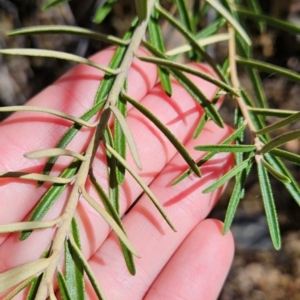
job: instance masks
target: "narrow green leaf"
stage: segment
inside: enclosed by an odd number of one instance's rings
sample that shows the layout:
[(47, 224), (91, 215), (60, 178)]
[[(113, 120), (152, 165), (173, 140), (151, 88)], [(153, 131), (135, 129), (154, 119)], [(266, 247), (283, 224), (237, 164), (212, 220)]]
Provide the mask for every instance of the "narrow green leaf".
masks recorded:
[[(119, 186), (120, 184), (118, 180), (116, 175), (117, 171), (116, 169), (117, 167), (117, 162), (114, 156), (112, 156), (110, 152), (106, 149), (107, 168), (109, 185), (109, 201), (116, 211), (118, 214), (120, 209), (119, 200)], [(108, 143), (111, 147), (115, 149), (115, 147), (113, 137), (110, 129), (107, 125), (105, 132), (104, 133), (104, 139), (105, 143)], [(107, 211), (109, 212), (109, 210), (106, 206), (104, 203)]]
[[(117, 119), (126, 139), (127, 142), (133, 158), (138, 168), (141, 169), (142, 167), (139, 156), (136, 144), (134, 140), (134, 138), (129, 127), (128, 128), (127, 122), (125, 118), (121, 112), (114, 106), (109, 106), (109, 107), (112, 111)], [(125, 148), (126, 150), (124, 143), (120, 145), (121, 151)], [(118, 142), (120, 141), (115, 140), (115, 144), (120, 143)], [(123, 141), (120, 142), (121, 144)]]
[(289, 161), (295, 164), (300, 165), (300, 155), (283, 150), (275, 148), (269, 152), (271, 154)]
[[(259, 115), (251, 114), (250, 113), (251, 120), (252, 122), (255, 127), (256, 128), (260, 129), (266, 126), (264, 122), (260, 117)], [(250, 107), (256, 106), (255, 105), (254, 103), (247, 92), (243, 89), (241, 89), (241, 96), (246, 105), (248, 105), (250, 111)], [(262, 136), (266, 139), (269, 139), (267, 135)]]
[(230, 76), (230, 61), (228, 57), (223, 61), (222, 67), (221, 65), (222, 71), (227, 80), (229, 80)]
[(170, 22), (190, 43), (193, 49), (194, 50), (199, 52), (203, 58), (215, 71), (222, 81), (226, 82), (227, 81), (222, 72), (221, 68), (217, 65), (215, 60), (207, 53), (204, 50), (199, 44), (194, 35), (187, 30), (182, 26), (181, 22), (177, 21), (173, 16), (172, 14), (171, 14), (160, 6), (156, 4), (156, 8), (162, 16)]
[(135, 0), (135, 4), (137, 15), (140, 21), (142, 21), (146, 19), (148, 11), (147, 4), (147, 0)]
[(266, 144), (264, 145), (260, 151), (260, 153), (264, 153), (268, 152), (273, 149), (286, 143), (289, 141), (293, 140), (298, 139), (300, 138), (300, 131), (299, 129), (297, 130), (291, 131), (280, 135), (275, 138), (271, 140)]
[[(212, 35), (208, 37), (204, 38), (197, 39), (197, 42), (200, 46), (205, 48), (206, 46), (214, 44), (220, 42), (224, 42), (229, 40), (229, 34), (227, 33), (220, 33), (218, 34)], [(170, 50), (166, 51), (166, 55), (170, 57), (170, 60), (175, 61), (176, 61), (177, 57), (189, 51), (193, 48), (190, 44), (185, 44), (180, 46), (179, 46)], [(200, 54), (198, 54), (199, 58), (195, 61), (201, 61), (202, 59)], [(228, 77), (227, 75), (226, 77), (224, 73), (224, 78), (226, 79), (226, 82), (228, 82)]]
[(300, 27), (293, 23), (289, 22), (265, 15), (259, 14), (255, 12), (251, 12), (251, 11), (239, 8), (238, 7), (237, 12), (238, 14), (245, 18), (253, 19), (254, 21), (261, 22), (266, 22), (267, 24), (279, 29), (287, 31), (288, 33), (292, 33), (299, 34), (300, 32)]
[[(191, 9), (190, 9), (188, 1), (184, 0), (175, 0), (175, 1), (177, 5), (177, 9), (179, 13), (179, 17), (183, 27), (185, 28), (187, 32), (189, 32), (194, 35), (195, 35), (196, 27), (194, 26), (193, 19), (191, 15)], [(197, 56), (200, 56), (196, 54), (193, 48), (191, 48), (191, 50), (189, 54), (188, 54), (191, 60), (198, 60)]]
[[(243, 125), (234, 132), (221, 143), (222, 144), (229, 144), (234, 140), (245, 130), (246, 126), (244, 123)], [(193, 172), (191, 169), (188, 169), (175, 179), (171, 184), (172, 185), (174, 185), (178, 183), (184, 179)], [(217, 153), (215, 152), (211, 152), (204, 156), (203, 158), (196, 162), (197, 166), (199, 167), (209, 160), (210, 159)]]
[(203, 29), (196, 34), (196, 38), (197, 40), (202, 39), (206, 37), (210, 36), (216, 33), (226, 22), (227, 21), (223, 18), (219, 18), (217, 19), (203, 28)]
[(76, 255), (78, 260), (79, 260), (92, 285), (95, 292), (99, 300), (105, 300), (103, 293), (100, 288), (97, 280), (96, 277), (93, 272), (89, 265), (89, 264), (84, 257), (81, 251), (76, 244), (71, 238), (69, 241), (68, 239), (69, 247), (71, 247), (72, 248), (74, 256)]
[(59, 5), (70, 1), (71, 0), (51, 0), (47, 2), (42, 6), (42, 10), (46, 10)]
[(219, 1), (213, 0), (204, 0), (208, 3), (225, 18), (232, 26), (236, 31), (243, 39), (248, 45), (251, 45), (251, 40), (248, 35), (240, 24), (230, 13)]
[(150, 120), (169, 140), (181, 155), (183, 158), (194, 172), (196, 173), (200, 178), (201, 174), (193, 159), (190, 155), (186, 148), (184, 146), (174, 135), (167, 127), (144, 106), (127, 95), (126, 94), (122, 94), (122, 96), (138, 110)]
[(265, 72), (278, 75), (299, 83), (300, 81), (300, 75), (296, 72), (292, 71), (292, 70), (276, 66), (272, 64), (252, 59), (248, 59), (240, 57), (239, 56), (236, 60), (238, 64), (239, 63), (245, 66), (247, 66), (261, 70), (265, 71)]
[(28, 152), (24, 154), (24, 158), (25, 157), (29, 159), (36, 159), (49, 157), (60, 156), (70, 156), (77, 159), (81, 161), (85, 161), (86, 159), (84, 155), (78, 153), (71, 150), (58, 148), (47, 148), (49, 149), (44, 149)]
[[(222, 17), (217, 18), (217, 19), (206, 26), (200, 31), (195, 35), (196, 39), (198, 42), (203, 48), (206, 52), (206, 46), (223, 41), (229, 40), (229, 36), (228, 33), (217, 33), (222, 26), (226, 23), (226, 20)], [(198, 54), (196, 61), (201, 61), (202, 59), (202, 55)], [(168, 54), (170, 52), (176, 51), (176, 48), (169, 51), (168, 50)], [(185, 51), (188, 51), (192, 49), (191, 45), (190, 48)], [(208, 8), (210, 8), (210, 6), (206, 4)], [(193, 25), (197, 27), (197, 24)], [(192, 58), (192, 60), (195, 60), (195, 59)]]
[(236, 96), (239, 96), (239, 93), (234, 88), (229, 85), (206, 73), (194, 68), (190, 67), (185, 64), (177, 63), (166, 59), (151, 57), (138, 56), (139, 59), (145, 61), (156, 64), (159, 66), (163, 66), (180, 71), (187, 72), (187, 73), (195, 75), (205, 80), (214, 84), (220, 88)]
[[(206, 112), (209, 117), (220, 127), (224, 126), (222, 119), (220, 115), (217, 111), (214, 106), (206, 97), (196, 85), (184, 74), (180, 71), (176, 70), (171, 70), (170, 68), (170, 72), (175, 78), (187, 91), (203, 108)], [(160, 58), (162, 58), (166, 59), (166, 56), (156, 49), (150, 44), (146, 42), (143, 42), (144, 46), (152, 53)]]
[(261, 162), (264, 166), (269, 172), (271, 174), (278, 180), (283, 182), (284, 183), (290, 183), (291, 181), (288, 177), (279, 172), (263, 159), (261, 159)]
[[(66, 184), (55, 184), (49, 188), (44, 195), (40, 200), (31, 213), (29, 217), (28, 221), (38, 221), (42, 219), (67, 186)], [(61, 175), (62, 178), (71, 178), (77, 171), (79, 167), (80, 163), (79, 161), (74, 161), (76, 162), (71, 163), (69, 167), (64, 170)], [(32, 231), (23, 231), (20, 236), (20, 240), (24, 240), (29, 237)]]
[[(135, 256), (139, 257), (139, 255), (125, 234), (123, 230), (119, 227), (117, 223), (107, 211), (101, 206), (84, 190), (82, 190), (82, 194), (85, 200), (97, 211), (108, 224), (116, 234), (122, 241), (126, 246)], [(118, 154), (117, 153), (118, 157), (122, 157)], [(108, 145), (105, 146), (109, 147)]]
[[(101, 186), (96, 179), (93, 173), (94, 172), (90, 172), (90, 178), (92, 183), (107, 211), (115, 221), (122, 230), (123, 230), (124, 234), (126, 234), (124, 227), (118, 212), (115, 208), (113, 203), (110, 200)], [(129, 271), (132, 275), (136, 275), (136, 270), (132, 253), (122, 241), (119, 237), (119, 240), (123, 254), (127, 267)]]
[(188, 6), (187, 1), (183, 0), (175, 0), (175, 2), (176, 2), (179, 14), (182, 24), (187, 30), (194, 34), (195, 33), (195, 29), (193, 25), (193, 20), (190, 14), (190, 9)]
[(28, 262), (8, 270), (1, 273), (0, 274), (0, 293), (2, 293), (17, 285), (25, 280), (26, 280), (36, 275), (41, 273), (49, 266), (50, 262), (51, 261), (47, 258), (41, 258), (43, 259), (39, 259), (32, 261)]
[(114, 75), (118, 74), (121, 71), (117, 69), (112, 69), (108, 67), (103, 66), (97, 63), (82, 57), (76, 55), (58, 51), (41, 49), (31, 49), (29, 48), (25, 49), (19, 48), (21, 49), (0, 49), (0, 54), (13, 55), (29, 56), (38, 57), (42, 57), (53, 58), (71, 61), (78, 63), (86, 64), (87, 65), (101, 70), (109, 74)]
[(297, 203), (299, 206), (300, 204), (300, 188), (297, 182), (294, 177), (289, 170), (278, 157), (276, 157), (268, 153), (267, 152), (264, 156), (268, 163), (272, 165), (275, 169), (288, 177), (291, 181), (291, 183), (284, 183), (284, 184), (286, 188)]
[(294, 122), (298, 121), (300, 118), (300, 112), (298, 112), (286, 118), (271, 125), (267, 126), (264, 128), (260, 130), (256, 131), (256, 134), (264, 134), (269, 133), (280, 128), (284, 126), (289, 125)]
[(268, 105), (264, 88), (259, 74), (257, 70), (246, 66), (244, 66), (247, 73), (250, 79), (253, 89), (254, 90), (257, 102), (259, 105), (259, 107), (264, 108), (268, 107)]
[(58, 225), (58, 221), (54, 219), (54, 220), (47, 221), (33, 222), (21, 222), (11, 223), (1, 224), (0, 227), (0, 234), (5, 233), (9, 233), (21, 231), (31, 231), (37, 229), (43, 229), (52, 227)]
[[(197, 24), (195, 24), (193, 18), (190, 6), (190, 2), (189, 4), (188, 1), (184, 0), (175, 0), (179, 16), (182, 26), (184, 27), (187, 32), (189, 32), (193, 35), (195, 35), (196, 29)], [(195, 61), (199, 61), (200, 59), (200, 55), (195, 52), (193, 48), (191, 48), (191, 51), (189, 51), (188, 55), (191, 60)]]
[(93, 185), (106, 210), (111, 216), (115, 221), (119, 227), (123, 229), (123, 225), (120, 217), (113, 204), (110, 200), (108, 196), (101, 185), (100, 185), (95, 176), (93, 173), (92, 169), (89, 174), (91, 182)]
[[(149, 20), (148, 27), (150, 40), (154, 47), (164, 54), (165, 54), (165, 50), (164, 43), (160, 26), (159, 22), (158, 24), (158, 19), (159, 15), (156, 10), (154, 10)], [(170, 77), (168, 70), (159, 66), (158, 67), (159, 77), (163, 88), (167, 95), (171, 96), (172, 92), (172, 87)]]
[(32, 281), (31, 286), (26, 296), (26, 300), (35, 300), (36, 298), (37, 293), (43, 276), (43, 274), (41, 274)]
[(208, 120), (207, 114), (204, 112), (200, 119), (200, 121), (199, 121), (197, 126), (193, 134), (193, 139), (194, 139), (198, 138), (204, 127)]
[(101, 1), (100, 4), (96, 11), (96, 12), (93, 18), (93, 22), (100, 24), (106, 17), (111, 11), (113, 7), (113, 4), (117, 2), (119, 0), (106, 0), (102, 5)]
[[(263, 108), (267, 108), (268, 104), (266, 98), (263, 85), (259, 75), (256, 69), (244, 65), (245, 70), (248, 75), (252, 85), (259, 107)], [(237, 48), (239, 53), (243, 56), (249, 58), (252, 56), (252, 49), (246, 45), (245, 48), (242, 43), (242, 39), (237, 36), (236, 43)], [(246, 97), (244, 96), (248, 94), (244, 91), (243, 99), (244, 98)]]
[[(81, 126), (75, 125), (73, 125), (73, 126), (69, 128), (60, 140), (56, 145), (55, 147), (58, 148), (65, 148), (71, 141), (81, 128)], [(105, 104), (105, 100), (103, 98), (102, 100), (97, 102), (96, 104), (80, 117), (82, 119), (86, 121), (90, 119), (99, 112), (99, 111), (103, 106)], [(43, 169), (42, 173), (47, 175), (48, 174), (49, 174), (58, 158), (59, 157), (53, 157), (48, 160)]]
[(127, 170), (137, 182), (148, 196), (158, 210), (166, 221), (173, 231), (176, 231), (175, 228), (167, 216), (163, 208), (152, 192), (149, 188), (143, 181), (140, 177), (127, 163), (116, 151), (107, 144), (106, 146), (109, 151), (115, 156), (118, 161), (124, 165)]
[(249, 158), (245, 160), (240, 164), (236, 166), (227, 173), (224, 175), (211, 185), (203, 190), (204, 195), (205, 194), (211, 192), (215, 190), (223, 185), (233, 177), (237, 175), (239, 173), (244, 169), (248, 167), (249, 163), (251, 163), (250, 158)]
[(247, 178), (254, 163), (250, 163), (248, 167), (240, 172), (241, 173), (237, 174), (234, 188), (232, 192), (226, 212), (222, 234), (225, 235), (229, 230), (231, 226), (238, 206), (243, 195), (243, 189)]
[(4, 298), (1, 299), (5, 300), (8, 300), (15, 299), (16, 294), (17, 295), (23, 290), (31, 284), (35, 278), (31, 278), (24, 281), (18, 285), (16, 286), (11, 290), (10, 290), (8, 294), (6, 294)]
[(266, 214), (267, 220), (268, 225), (272, 241), (275, 249), (278, 250), (281, 248), (281, 240), (279, 226), (278, 221), (275, 204), (274, 202), (272, 190), (269, 179), (268, 174), (263, 164), (261, 163), (257, 163), (257, 168), (259, 181), (262, 195), (263, 202)]
[(102, 34), (92, 30), (75, 26), (63, 25), (42, 25), (40, 26), (35, 26), (18, 29), (8, 32), (8, 36), (24, 35), (33, 34), (70, 34), (79, 36), (83, 36), (87, 38), (102, 41), (119, 45), (127, 45), (128, 41), (114, 37), (116, 36)]
[[(236, 128), (240, 128), (244, 123), (244, 117), (239, 107), (236, 107), (234, 113), (234, 127)], [(236, 144), (240, 144), (243, 143), (244, 139), (244, 131), (242, 131), (239, 136), (238, 136), (236, 140)]]
[[(80, 261), (76, 255), (74, 255), (73, 250), (69, 245), (68, 241), (65, 239), (65, 282), (68, 292), (70, 296), (70, 299), (75, 300), (85, 300), (85, 293), (84, 272), (83, 267)], [(72, 217), (71, 229), (72, 227), (72, 233), (74, 241), (79, 249), (81, 249), (80, 235), (78, 226), (76, 220)]]
[[(224, 7), (232, 17), (233, 18), (239, 23), (241, 27), (246, 28), (245, 24), (241, 20), (236, 12), (235, 7), (231, 1), (232, 0), (223, 0), (222, 3), (222, 4)], [(241, 38), (241, 36), (239, 35), (235, 35), (237, 36)], [(243, 38), (243, 42), (246, 43), (246, 42)], [(229, 23), (228, 20), (227, 21), (226, 19), (227, 23)], [(251, 45), (246, 44), (249, 46)]]
[(60, 296), (61, 296), (63, 300), (72, 300), (71, 294), (69, 290), (65, 279), (62, 273), (61, 272), (57, 272), (57, 278), (59, 290), (60, 292)]
[[(40, 275), (32, 280), (30, 289), (29, 290), (26, 296), (26, 300), (36, 300), (36, 296), (43, 276), (43, 274)], [(42, 258), (45, 258), (49, 257), (50, 252), (50, 248), (43, 253)]]
[[(106, 74), (102, 80), (101, 82), (95, 98), (94, 103), (97, 103), (103, 99), (107, 96), (114, 82), (115, 78), (116, 77), (111, 75), (107, 74)], [(127, 47), (125, 46), (119, 46), (115, 52), (115, 53), (110, 63), (109, 67), (113, 69), (115, 69), (119, 67), (122, 61), (124, 56), (127, 49)], [(133, 20), (131, 28), (126, 33), (123, 38), (124, 40), (128, 40), (131, 38), (135, 28), (138, 22), (137, 18)]]
[(250, 152), (255, 150), (256, 148), (256, 146), (252, 145), (238, 145), (233, 144), (229, 145), (203, 145), (195, 146), (194, 149), (197, 150), (202, 151), (220, 152), (229, 152), (233, 153), (238, 152)]
[(72, 234), (75, 242), (79, 249), (81, 249), (80, 233), (79, 228), (77, 222), (75, 218), (72, 218), (71, 224)]
[(136, 268), (133, 255), (132, 254), (128, 249), (124, 243), (119, 239), (121, 248), (126, 265), (128, 270), (131, 275), (136, 275)]
[(281, 118), (289, 117), (290, 116), (297, 113), (297, 111), (289, 110), (274, 109), (266, 108), (261, 108), (249, 107), (249, 111), (254, 114), (256, 115), (269, 116), (273, 116)]
[[(133, 149), (137, 155), (137, 161), (141, 164), (139, 160), (138, 152), (136, 148), (135, 142), (130, 130), (127, 125), (126, 119), (127, 109), (127, 102), (120, 98), (120, 97), (118, 98), (116, 110), (117, 108), (117, 113), (120, 112), (120, 115), (122, 120), (120, 123), (120, 121), (116, 116), (114, 123), (114, 148), (125, 160), (126, 158), (126, 137), (125, 130), (128, 130), (129, 140), (133, 143), (131, 147), (133, 147)], [(124, 166), (121, 165), (116, 162), (116, 178), (120, 186), (123, 182), (125, 178), (125, 170)], [(125, 128), (121, 127), (125, 124)], [(122, 117), (123, 115), (124, 119)]]
[[(247, 2), (247, 3), (249, 7), (252, 10), (251, 14), (252, 13), (255, 15), (260, 15), (262, 11), (260, 4), (258, 0), (251, 0)], [(266, 22), (263, 20), (257, 20), (258, 22), (256, 23), (261, 33), (265, 31), (266, 29)], [(237, 12), (239, 13), (239, 9)]]
[(193, 6), (193, 22), (195, 25), (193, 26), (197, 26), (199, 23), (199, 21), (203, 19), (211, 7), (206, 3), (201, 0), (195, 0)]
[(67, 184), (71, 182), (72, 180), (72, 178), (65, 178), (53, 176), (38, 174), (40, 173), (32, 173), (20, 172), (16, 171), (18, 172), (0, 172), (0, 178), (17, 178), (25, 180), (35, 181), (39, 181), (55, 183), (62, 184)]
[[(104, 105), (106, 101), (105, 99), (111, 88), (115, 78), (115, 76), (110, 75), (106, 74), (100, 84), (97, 92), (95, 98), (93, 107), (81, 116), (81, 119), (87, 121), (99, 112), (99, 111)], [(56, 146), (58, 148), (65, 148), (78, 132), (82, 128), (79, 126), (73, 126), (66, 132)], [(123, 46), (119, 46), (116, 51), (110, 63), (109, 67), (112, 69), (116, 69), (119, 67), (127, 47)], [(42, 172), (44, 174), (49, 174), (54, 165), (57, 160), (57, 156), (49, 159), (46, 164)], [(126, 32), (124, 36), (124, 40), (127, 40), (131, 38), (134, 29), (137, 23), (137, 18), (132, 23), (130, 30)]]
[(214, 106), (198, 87), (194, 84), (192, 80), (190, 80), (187, 76), (182, 73), (178, 71), (171, 71), (172, 74), (176, 79), (187, 91), (201, 106), (205, 111), (208, 117), (217, 125), (223, 129), (224, 125), (222, 118)]
[(69, 120), (81, 126), (85, 126), (91, 128), (91, 127), (95, 127), (95, 124), (93, 124), (86, 122), (86, 121), (68, 114), (55, 110), (47, 108), (34, 106), (8, 106), (6, 107), (0, 107), (0, 112), (14, 112), (18, 111), (19, 112), (26, 111), (47, 113), (53, 115)]
[[(244, 118), (242, 113), (239, 107), (236, 107), (234, 111), (234, 128), (238, 128), (244, 124)], [(245, 158), (244, 156), (245, 156), (243, 152), (236, 152), (234, 153), (235, 161), (235, 165), (238, 165), (243, 162)], [(243, 144), (245, 132), (241, 132), (239, 136), (235, 139), (235, 143), (236, 145), (240, 145)], [(238, 178), (238, 176), (236, 176), (236, 181)], [(242, 195), (242, 191), (241, 189), (241, 193)], [(255, 151), (251, 152), (254, 153), (254, 152)]]

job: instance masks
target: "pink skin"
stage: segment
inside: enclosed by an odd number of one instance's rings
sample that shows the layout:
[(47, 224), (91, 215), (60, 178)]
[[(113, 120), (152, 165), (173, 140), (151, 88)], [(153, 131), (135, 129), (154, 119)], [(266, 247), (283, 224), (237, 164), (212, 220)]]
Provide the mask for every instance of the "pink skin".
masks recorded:
[[(233, 252), (233, 240), (230, 233), (225, 236), (221, 235), (221, 223), (215, 220), (204, 220), (220, 196), (222, 189), (205, 195), (201, 192), (205, 187), (230, 169), (233, 163), (232, 156), (223, 154), (217, 155), (208, 163), (202, 167), (203, 178), (199, 179), (192, 175), (173, 188), (170, 184), (187, 166), (167, 139), (147, 120), (136, 110), (129, 107), (128, 122), (136, 141), (143, 166), (142, 170), (136, 169), (129, 152), (127, 160), (151, 188), (164, 207), (170, 219), (177, 229), (177, 233), (172, 232), (145, 194), (123, 220), (129, 237), (142, 258), (136, 259), (137, 273), (134, 277), (128, 274), (114, 233), (110, 233), (109, 227), (85, 201), (81, 200), (78, 207), (77, 220), (79, 224), (84, 255), (88, 258), (95, 273), (108, 299), (190, 299), (215, 299), (221, 288), (231, 263)], [(128, 78), (129, 94), (148, 108), (185, 144), (196, 160), (204, 154), (193, 149), (194, 145), (202, 144), (219, 143), (232, 131), (228, 128), (220, 129), (211, 122), (207, 124), (199, 139), (193, 141), (192, 134), (203, 111), (182, 87), (173, 81), (173, 94), (170, 99), (163, 93), (160, 84), (156, 84), (157, 74), (155, 66), (136, 60)], [(52, 116), (33, 113), (16, 113), (0, 125), (0, 157), (5, 157), (0, 164), (0, 170), (28, 170), (38, 173), (42, 168), (44, 161), (38, 160), (28, 160), (22, 156), (26, 152), (54, 146), (70, 123)], [(78, 66), (30, 101), (29, 105), (45, 106), (79, 116), (91, 106), (99, 81), (104, 76), (101, 71), (85, 66)], [(20, 184), (13, 180), (3, 179), (4, 184), (0, 186), (1, 200), (0, 223), (17, 222), (25, 218), (45, 191), (46, 187), (38, 188), (32, 183), (24, 181)], [(18, 242), (19, 233), (0, 236), (0, 272), (38, 258), (48, 245), (54, 233), (54, 229), (35, 231), (25, 242)], [(125, 212), (142, 191), (138, 184), (127, 174), (125, 182), (121, 190), (121, 214)], [(94, 164), (94, 172), (101, 184), (107, 187), (104, 150), (99, 148)], [(44, 218), (53, 219), (63, 212), (68, 189), (58, 200)], [(90, 136), (91, 130), (83, 129), (67, 148), (77, 151), (83, 151), (82, 141)], [(216, 90), (213, 85), (193, 76), (192, 79), (208, 97), (212, 98)], [(110, 48), (91, 58), (100, 63), (107, 65), (114, 52)], [(60, 172), (71, 160), (67, 158), (60, 158), (53, 174)], [(89, 299), (96, 299), (88, 282), (87, 295)], [(194, 64), (193, 66), (214, 74), (207, 66)], [(96, 198), (95, 192), (87, 185), (90, 195)], [(21, 294), (17, 299), (24, 299)], [(140, 50), (144, 56), (146, 51)]]

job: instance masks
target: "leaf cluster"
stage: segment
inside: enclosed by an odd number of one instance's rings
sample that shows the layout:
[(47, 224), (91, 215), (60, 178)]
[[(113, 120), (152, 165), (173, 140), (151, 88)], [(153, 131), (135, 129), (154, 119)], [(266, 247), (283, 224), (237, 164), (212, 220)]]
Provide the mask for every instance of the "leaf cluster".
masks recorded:
[[(134, 139), (126, 120), (127, 104), (131, 104), (157, 127), (169, 140), (187, 163), (187, 170), (176, 179), (174, 185), (193, 173), (201, 177), (201, 167), (218, 152), (229, 152), (235, 155), (235, 167), (212, 184), (204, 189), (203, 193), (213, 192), (233, 178), (235, 182), (227, 210), (223, 232), (227, 232), (232, 224), (237, 208), (245, 193), (244, 188), (250, 172), (257, 172), (262, 198), (272, 241), (276, 250), (281, 247), (280, 233), (276, 208), (269, 176), (273, 176), (284, 185), (296, 202), (300, 205), (300, 187), (286, 165), (286, 161), (300, 165), (300, 156), (280, 148), (290, 141), (300, 138), (300, 130), (287, 131), (283, 134), (277, 134), (277, 130), (300, 120), (300, 112), (270, 109), (258, 71), (275, 74), (299, 82), (300, 76), (294, 72), (253, 58), (251, 40), (247, 32), (247, 20), (251, 19), (261, 31), (271, 26), (290, 32), (299, 33), (300, 27), (263, 15), (258, 0), (247, 1), (247, 7), (241, 1), (221, 0), (193, 1), (193, 6), (189, 8), (189, 0), (174, 0), (171, 4), (177, 13), (170, 13), (157, 0), (140, 1), (136, 0), (136, 17), (122, 39), (75, 26), (40, 26), (18, 29), (7, 34), (11, 36), (54, 33), (78, 35), (115, 44), (117, 48), (108, 68), (84, 58), (64, 52), (42, 49), (0, 49), (2, 55), (26, 55), (68, 60), (89, 65), (105, 72), (105, 77), (100, 83), (92, 107), (79, 117), (69, 115), (51, 109), (29, 106), (0, 108), (0, 111), (27, 111), (50, 114), (67, 120), (72, 123), (55, 147), (24, 154), (29, 159), (48, 158), (41, 174), (26, 173), (15, 170), (6, 170), (0, 173), (1, 178), (20, 178), (34, 181), (41, 185), (45, 182), (52, 183), (33, 210), (27, 221), (0, 225), (0, 233), (21, 232), (20, 241), (28, 238), (33, 230), (57, 226), (57, 231), (49, 248), (45, 250), (44, 257), (0, 274), (0, 293), (13, 288), (5, 299), (11, 299), (25, 287), (30, 286), (27, 299), (45, 299), (49, 295), (51, 299), (55, 299), (53, 280), (55, 276), (63, 299), (84, 299), (84, 275), (88, 277), (99, 299), (104, 299), (104, 295), (86, 259), (82, 253), (78, 226), (74, 217), (79, 199), (84, 199), (111, 227), (118, 237), (129, 272), (135, 274), (134, 256), (138, 257), (138, 253), (127, 237), (120, 214), (119, 191), (127, 171), (132, 176), (145, 192), (174, 232), (177, 224), (172, 224), (159, 201), (133, 168), (126, 161), (126, 148), (130, 151), (138, 169), (142, 166)], [(204, 110), (194, 134), (194, 138), (198, 137), (207, 121), (211, 120), (220, 127), (224, 126), (223, 118), (216, 108), (219, 95), (226, 95), (236, 102), (233, 133), (219, 145), (199, 145), (194, 148), (207, 154), (198, 161), (194, 161), (187, 149), (168, 128), (149, 110), (127, 94), (127, 74), (134, 57), (157, 66), (162, 87), (167, 95), (172, 95), (171, 76), (178, 81)], [(93, 172), (93, 160), (99, 144), (103, 144), (108, 164), (107, 169), (109, 186), (107, 190), (101, 185)], [(166, 52), (161, 22), (165, 22), (178, 31), (186, 40), (186, 44)], [(48, 222), (42, 219), (65, 189), (72, 186), (65, 210), (69, 213)], [(83, 153), (77, 153), (68, 149), (68, 145), (83, 126), (93, 133), (87, 147)], [(212, 83), (219, 88), (214, 100), (210, 101), (186, 74), (192, 74)], [(187, 57), (208, 63), (218, 75), (218, 79), (177, 61), (181, 57)], [(228, 43), (229, 54), (222, 63), (217, 62), (206, 50), (207, 46), (222, 41)], [(102, 23), (118, 0), (107, 0), (97, 10), (93, 18), (96, 23)], [(73, 160), (59, 176), (50, 175), (58, 157), (68, 155)], [(237, 65), (245, 72), (250, 80), (254, 94), (252, 99), (238, 80)], [(208, 10), (215, 10), (216, 19), (204, 28), (198, 28), (199, 21), (206, 16)], [(96, 190), (102, 206), (85, 190), (88, 179)], [(139, 45), (146, 47), (154, 56), (148, 57), (136, 55)], [(51, 0), (44, 5), (44, 10), (66, 2), (66, 0)], [(267, 116), (276, 116), (280, 120), (267, 126), (266, 121)], [(63, 252), (65, 257), (63, 272), (59, 265), (59, 255)], [(251, 133), (251, 143), (245, 144), (245, 134)], [(91, 123), (90, 118), (99, 115), (97, 122)], [(108, 124), (112, 115), (115, 119), (111, 128)]]

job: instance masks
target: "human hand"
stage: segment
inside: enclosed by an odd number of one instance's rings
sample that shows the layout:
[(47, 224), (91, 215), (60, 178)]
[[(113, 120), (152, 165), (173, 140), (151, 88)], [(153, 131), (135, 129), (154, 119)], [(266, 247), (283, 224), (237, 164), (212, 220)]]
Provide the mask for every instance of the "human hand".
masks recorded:
[[(108, 299), (216, 299), (219, 293), (230, 266), (233, 254), (233, 240), (230, 233), (222, 237), (222, 223), (211, 219), (204, 220), (220, 197), (222, 189), (209, 194), (202, 194), (203, 189), (229, 170), (233, 163), (231, 155), (218, 154), (202, 167), (202, 179), (192, 175), (172, 188), (170, 184), (187, 166), (172, 145), (153, 124), (130, 106), (127, 119), (135, 139), (143, 166), (142, 170), (136, 170), (161, 202), (167, 214), (177, 230), (176, 234), (171, 230), (146, 195), (139, 197), (143, 190), (128, 173), (121, 189), (121, 214), (126, 214), (123, 221), (128, 236), (140, 255), (141, 259), (135, 259), (137, 274), (132, 277), (128, 272), (115, 234), (110, 232), (109, 225), (83, 200), (79, 201), (76, 218), (80, 227), (80, 235), (83, 251)], [(180, 85), (173, 81), (173, 94), (171, 98), (166, 96), (157, 82), (156, 66), (136, 60), (128, 78), (128, 94), (143, 104), (170, 129), (179, 140), (183, 142), (196, 161), (203, 154), (193, 149), (195, 145), (220, 143), (231, 132), (230, 128), (221, 129), (209, 121), (198, 139), (192, 140), (192, 134), (203, 111)], [(22, 154), (30, 151), (54, 147), (69, 126), (69, 122), (53, 116), (23, 112), (16, 113), (3, 122), (0, 127), (0, 170), (41, 172), (45, 161), (25, 159)], [(79, 65), (30, 101), (30, 105), (43, 106), (79, 116), (92, 105), (99, 81), (104, 75), (98, 70)], [(38, 188), (35, 183), (1, 178), (0, 224), (18, 222), (25, 219), (47, 189), (47, 183)], [(47, 248), (55, 232), (55, 228), (34, 231), (27, 240), (19, 242), (19, 233), (0, 236), (0, 273), (40, 257)], [(107, 172), (103, 150), (100, 146), (92, 167), (100, 183), (107, 187)], [(83, 129), (67, 147), (77, 152), (84, 151), (91, 133), (91, 129)], [(66, 189), (47, 214), (44, 219), (49, 220), (56, 218), (63, 212), (70, 189)], [(214, 85), (192, 76), (194, 82), (198, 85), (208, 98), (212, 98), (216, 90)], [(99, 63), (107, 65), (113, 54), (111, 47), (92, 58)], [(68, 158), (60, 158), (54, 169), (54, 174), (59, 174), (70, 161)], [(88, 281), (86, 287), (87, 299), (97, 299)], [(201, 65), (194, 65), (209, 73), (213, 73), (208, 67)], [(135, 168), (129, 152), (127, 162)], [(89, 186), (89, 192), (96, 199), (96, 193)], [(131, 204), (139, 198), (138, 202), (126, 213)]]

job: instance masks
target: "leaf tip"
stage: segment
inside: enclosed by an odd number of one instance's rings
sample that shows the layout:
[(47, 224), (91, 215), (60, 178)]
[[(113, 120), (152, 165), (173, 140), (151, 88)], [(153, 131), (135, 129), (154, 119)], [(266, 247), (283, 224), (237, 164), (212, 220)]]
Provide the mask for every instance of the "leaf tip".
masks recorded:
[(25, 240), (30, 236), (31, 232), (32, 231), (23, 231), (25, 232), (21, 232), (19, 239), (20, 241), (24, 241)]
[(281, 248), (281, 241), (280, 240), (275, 242), (274, 241), (273, 245), (275, 249), (275, 250), (279, 251)]
[(180, 182), (180, 178), (177, 178), (173, 180), (170, 185), (173, 186), (174, 186)]
[(224, 224), (222, 231), (222, 235), (225, 236), (228, 232), (229, 231), (229, 227)]
[(202, 192), (203, 194), (207, 194), (211, 192), (212, 190), (210, 185), (209, 187), (205, 188)]

